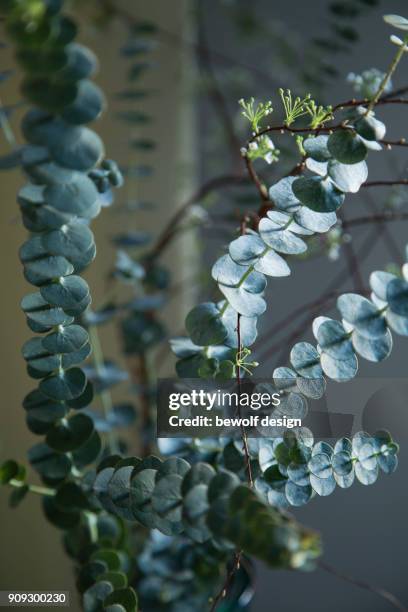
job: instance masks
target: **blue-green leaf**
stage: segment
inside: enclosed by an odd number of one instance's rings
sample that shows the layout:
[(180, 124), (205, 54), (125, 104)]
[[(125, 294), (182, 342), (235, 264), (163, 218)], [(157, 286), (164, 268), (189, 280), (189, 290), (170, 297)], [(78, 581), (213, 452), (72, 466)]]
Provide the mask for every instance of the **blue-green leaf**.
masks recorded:
[(65, 107), (62, 113), (63, 119), (69, 123), (76, 124), (82, 124), (90, 122), (98, 118), (102, 112), (106, 103), (105, 98), (101, 90), (96, 84), (89, 80), (83, 78), (78, 84), (77, 95), (73, 102)]
[[(229, 305), (227, 305), (222, 315), (222, 320), (225, 325), (228, 334), (224, 340), (224, 344), (230, 347), (238, 348), (237, 321), (237, 312)], [(249, 317), (241, 315), (240, 322), (240, 337), (242, 345), (248, 347), (252, 345), (255, 341), (257, 336), (257, 316)], [(217, 305), (220, 310), (224, 309), (225, 302), (222, 301)]]
[(39, 388), (44, 394), (52, 399), (59, 400), (70, 400), (79, 397), (84, 390), (86, 385), (86, 377), (83, 371), (79, 368), (72, 368), (50, 376), (40, 382)]
[(381, 271), (375, 271), (371, 273), (369, 280), (370, 286), (374, 292), (380, 300), (387, 301), (387, 291), (388, 283), (397, 277), (393, 274), (387, 272)]
[(199, 305), (192, 309), (187, 316), (185, 324), (192, 341), (195, 345), (206, 346), (212, 344), (220, 344), (224, 342), (228, 335), (228, 331), (220, 315), (219, 310), (215, 303), (208, 302)]
[(336, 160), (344, 164), (355, 164), (364, 160), (367, 155), (367, 149), (359, 137), (352, 130), (346, 129), (336, 130), (331, 136), (330, 134), (327, 144), (329, 151)]
[(104, 157), (104, 147), (102, 141), (96, 133), (86, 127), (80, 126), (71, 126), (61, 133), (58, 139), (53, 139), (48, 144), (49, 150), (52, 157), (55, 161), (65, 167), (76, 170), (87, 171), (94, 167)]
[(330, 378), (339, 382), (351, 380), (357, 374), (358, 366), (357, 358), (354, 354), (350, 359), (344, 360), (338, 360), (325, 353), (322, 353), (320, 361), (323, 372)]
[(408, 317), (408, 282), (399, 278), (395, 278), (388, 283), (386, 293), (387, 301), (393, 313), (404, 317)]
[(366, 298), (357, 294), (347, 293), (340, 296), (337, 301), (337, 307), (345, 320), (349, 323), (363, 336), (369, 339), (374, 339), (384, 335), (387, 329), (385, 318), (374, 304)]
[(287, 254), (301, 254), (307, 250), (307, 246), (304, 241), (294, 234), (290, 229), (283, 229), (281, 224), (271, 220), (270, 218), (262, 218), (259, 224), (259, 233), (263, 241), (269, 246), (279, 252)]
[(285, 487), (285, 494), (289, 502), (293, 506), (301, 506), (306, 504), (311, 498), (313, 493), (313, 489), (310, 485), (304, 486), (299, 486), (290, 481), (288, 481)]
[(304, 342), (296, 343), (290, 352), (290, 361), (295, 370), (302, 376), (306, 378), (317, 379), (321, 378), (322, 374), (322, 369), (320, 365), (320, 356), (316, 349), (311, 344)]
[(244, 265), (253, 265), (255, 270), (264, 274), (276, 277), (287, 276), (290, 274), (290, 268), (284, 259), (264, 243), (259, 236), (253, 235), (245, 235), (231, 242), (229, 246), (229, 252), (231, 257), (237, 264)]
[(302, 203), (312, 210), (319, 213), (329, 213), (334, 212), (342, 205), (345, 196), (335, 187), (330, 179), (324, 179), (320, 177), (314, 177), (308, 178), (302, 177), (296, 179), (293, 184), (293, 190), (295, 194)]
[(328, 173), (335, 186), (341, 191), (344, 192), (357, 193), (362, 185), (366, 180), (368, 175), (368, 169), (365, 161), (353, 164), (344, 164), (334, 160), (328, 164)]
[(326, 213), (315, 212), (306, 206), (302, 206), (298, 211), (294, 213), (294, 220), (300, 225), (311, 231), (321, 233), (326, 233), (337, 221), (337, 217), (334, 212)]
[(292, 185), (296, 177), (292, 176), (288, 176), (280, 180), (269, 188), (269, 195), (270, 199), (275, 205), (279, 209), (289, 212), (294, 212), (299, 208), (300, 204), (292, 189)]
[(327, 161), (332, 157), (327, 147), (328, 136), (320, 135), (316, 137), (309, 137), (303, 141), (303, 147), (308, 155), (313, 159), (319, 162), (323, 162)]
[(392, 336), (389, 330), (387, 329), (384, 335), (374, 339), (370, 339), (363, 336), (356, 331), (353, 332), (352, 337), (352, 342), (355, 349), (361, 356), (370, 361), (375, 362), (381, 361), (387, 358), (391, 352), (393, 343)]
[(348, 334), (340, 322), (333, 320), (326, 320), (321, 323), (317, 330), (316, 338), (321, 349), (327, 354), (336, 359), (349, 359), (353, 357), (353, 348)]

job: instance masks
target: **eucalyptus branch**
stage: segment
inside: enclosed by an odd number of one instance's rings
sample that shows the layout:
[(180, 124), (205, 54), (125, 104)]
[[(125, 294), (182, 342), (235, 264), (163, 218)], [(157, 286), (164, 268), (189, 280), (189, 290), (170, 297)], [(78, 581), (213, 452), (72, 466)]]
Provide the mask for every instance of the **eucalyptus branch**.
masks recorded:
[(242, 554), (242, 551), (237, 551), (234, 556), (230, 569), (227, 573), (225, 580), (220, 590), (216, 596), (210, 601), (211, 605), (210, 612), (216, 612), (218, 605), (227, 595), (228, 591), (231, 586), (235, 575), (240, 566)]
[[(105, 362), (102, 347), (99, 336), (98, 330), (96, 325), (89, 325), (88, 330), (91, 343), (93, 360), (97, 375), (103, 379), (106, 373), (105, 370)], [(105, 417), (108, 417), (113, 408), (113, 402), (110, 390), (108, 389), (102, 389), (99, 393)], [(114, 430), (109, 430), (106, 435), (108, 440), (110, 452), (116, 452), (118, 449), (118, 444)]]

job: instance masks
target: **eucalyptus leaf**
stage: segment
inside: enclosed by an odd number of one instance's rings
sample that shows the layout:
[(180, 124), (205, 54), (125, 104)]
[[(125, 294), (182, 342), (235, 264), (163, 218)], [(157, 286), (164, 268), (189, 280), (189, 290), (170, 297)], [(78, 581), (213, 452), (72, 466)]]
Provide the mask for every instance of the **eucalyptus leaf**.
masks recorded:
[(327, 146), (328, 136), (320, 135), (316, 137), (309, 137), (303, 141), (302, 145), (306, 152), (310, 157), (318, 162), (325, 162), (330, 160), (331, 156)]
[(352, 164), (344, 164), (334, 160), (328, 164), (328, 173), (335, 186), (341, 191), (344, 192), (357, 193), (367, 178), (368, 174), (368, 170), (366, 162), (364, 161)]
[(220, 289), (230, 304), (232, 308), (244, 316), (251, 317), (259, 316), (265, 312), (266, 308), (266, 303), (264, 299), (261, 295), (254, 294), (247, 290), (242, 286), (238, 288), (230, 287), (224, 285), (220, 285)]
[(44, 201), (57, 210), (86, 218), (92, 218), (98, 214), (100, 209), (99, 195), (93, 181), (86, 176), (80, 173), (70, 171), (65, 181), (60, 181), (47, 185), (43, 193)]
[[(228, 303), (226, 306), (225, 302), (220, 302), (217, 306), (220, 311), (223, 311), (221, 318), (227, 331), (227, 335), (224, 340), (224, 344), (233, 348), (238, 348), (238, 339), (237, 332), (238, 314)], [(257, 316), (249, 317), (241, 315), (240, 320), (240, 336), (241, 342), (244, 346), (249, 347), (255, 342), (257, 335)]]
[(389, 330), (387, 329), (384, 335), (374, 339), (369, 339), (354, 331), (352, 335), (352, 342), (355, 349), (361, 356), (370, 361), (375, 362), (379, 362), (387, 358), (391, 352), (393, 344), (392, 336)]
[(90, 437), (94, 431), (93, 422), (87, 415), (81, 414), (75, 414), (64, 422), (56, 424), (48, 431), (46, 438), (46, 443), (53, 449), (59, 452), (70, 452), (82, 446)]
[(67, 63), (61, 70), (59, 74), (60, 77), (76, 80), (87, 78), (95, 73), (98, 67), (98, 60), (94, 53), (88, 48), (75, 42), (73, 42), (65, 47), (65, 51), (67, 58)]
[[(386, 128), (384, 124), (369, 113), (369, 115), (365, 114), (354, 123), (355, 131), (366, 141), (375, 141), (382, 140), (386, 133)], [(364, 109), (364, 113), (366, 112)]]
[(386, 311), (386, 321), (393, 331), (400, 335), (407, 336), (408, 334), (408, 318), (394, 313), (390, 311)]
[(243, 287), (247, 290), (253, 293), (261, 293), (264, 289), (266, 285), (266, 280), (263, 274), (251, 271), (250, 267), (235, 263), (229, 255), (224, 255), (217, 260), (213, 266), (212, 271), (212, 275), (215, 281), (223, 285), (234, 287)]
[(328, 149), (335, 159), (341, 163), (346, 164), (355, 164), (364, 160), (367, 156), (367, 149), (359, 137), (354, 134), (352, 130), (346, 129), (336, 130), (331, 136), (330, 134), (327, 144)]
[(59, 328), (59, 330), (48, 335), (42, 339), (42, 346), (51, 353), (68, 353), (80, 350), (89, 339), (88, 334), (84, 328), (79, 325), (70, 325), (70, 326)]
[(47, 301), (46, 302), (39, 292), (27, 294), (21, 301), (21, 306), (26, 315), (28, 320), (43, 326), (45, 331), (57, 325), (68, 325), (73, 322), (73, 318), (65, 313), (61, 308), (55, 307), (51, 307)]
[(313, 489), (318, 495), (323, 496), (327, 496), (331, 494), (334, 490), (336, 486), (336, 481), (333, 475), (326, 478), (321, 478), (311, 474), (310, 479), (310, 483)]
[(285, 487), (285, 495), (289, 502), (293, 506), (300, 506), (304, 505), (311, 499), (313, 491), (312, 487), (309, 485), (305, 486), (301, 486), (297, 485), (290, 481), (288, 481)]
[(306, 251), (307, 247), (304, 241), (293, 233), (290, 229), (290, 225), (287, 229), (283, 228), (281, 224), (271, 220), (270, 218), (262, 218), (259, 224), (259, 233), (263, 241), (270, 247), (281, 253), (288, 254), (300, 254)]
[(78, 87), (75, 99), (65, 107), (61, 115), (63, 119), (69, 123), (76, 124), (85, 124), (98, 118), (102, 112), (106, 103), (104, 96), (100, 88), (91, 81), (84, 79), (78, 83)]
[(38, 473), (48, 478), (56, 480), (62, 480), (68, 475), (71, 470), (72, 462), (68, 456), (63, 454), (57, 453), (50, 448), (47, 444), (39, 443), (32, 447), (28, 452), (28, 457), (31, 465), (36, 469)]
[(79, 314), (89, 305), (88, 299), (90, 294), (88, 284), (80, 277), (72, 274), (71, 276), (60, 278), (58, 282), (49, 284), (41, 287), (40, 291), (42, 297), (52, 305), (63, 308), (67, 312), (72, 311)]
[(49, 256), (27, 262), (24, 266), (24, 275), (27, 281), (32, 284), (39, 287), (54, 280), (70, 275), (74, 270), (73, 266), (65, 257), (59, 256)]
[(308, 178), (302, 177), (296, 179), (293, 184), (293, 189), (295, 194), (301, 202), (313, 211), (320, 213), (333, 213), (341, 206), (344, 200), (344, 195), (335, 187), (330, 179), (323, 179), (319, 177)]
[(77, 127), (71, 127), (65, 131), (57, 141), (52, 141), (49, 144), (49, 150), (52, 157), (56, 162), (67, 168), (84, 171), (90, 170), (104, 157), (104, 149), (102, 141), (96, 133), (87, 128), (82, 126)]
[(384, 335), (387, 329), (385, 319), (379, 310), (371, 301), (364, 297), (357, 294), (347, 293), (340, 296), (337, 301), (337, 307), (345, 320), (349, 323), (363, 336), (368, 339), (373, 339), (378, 338)]
[(306, 378), (316, 379), (322, 377), (322, 370), (320, 364), (320, 358), (318, 352), (311, 344), (304, 342), (296, 343), (290, 352), (290, 361), (295, 370), (302, 376)]
[(325, 353), (322, 353), (320, 361), (323, 372), (329, 377), (340, 382), (351, 380), (357, 374), (358, 366), (358, 362), (355, 355), (349, 359), (345, 360), (338, 360)]
[(379, 298), (385, 302), (387, 301), (387, 291), (388, 283), (393, 280), (397, 278), (394, 274), (382, 271), (376, 271), (371, 273), (369, 281), (370, 282), (370, 286), (374, 292)]
[(305, 206), (302, 206), (298, 211), (294, 213), (294, 220), (300, 225), (311, 231), (319, 233), (326, 233), (337, 221), (337, 217), (334, 212), (324, 213), (316, 212)]
[(197, 345), (206, 346), (212, 344), (220, 344), (224, 342), (227, 336), (228, 331), (220, 315), (219, 310), (215, 303), (208, 302), (199, 305), (192, 309), (187, 316), (185, 325), (193, 343)]
[(84, 390), (86, 385), (86, 377), (83, 371), (78, 368), (72, 368), (50, 376), (41, 381), (39, 388), (43, 393), (52, 399), (59, 400), (70, 400), (79, 397)]
[(84, 253), (88, 251), (93, 245), (93, 235), (91, 231), (85, 224), (73, 222), (60, 228), (60, 229), (45, 233), (40, 239), (44, 247), (50, 254), (62, 256), (68, 259), (71, 263), (82, 262)]
[(311, 473), (315, 476), (321, 479), (326, 479), (332, 476), (332, 464), (331, 457), (324, 453), (313, 454), (308, 463), (308, 467)]
[(396, 314), (404, 317), (408, 317), (408, 282), (399, 278), (395, 278), (390, 281), (387, 285), (386, 293), (387, 301), (389, 304), (391, 311)]
[(349, 359), (353, 357), (353, 348), (348, 334), (340, 322), (332, 320), (326, 320), (318, 327), (316, 337), (320, 347), (323, 351), (335, 359)]
[(241, 265), (253, 265), (255, 270), (264, 274), (276, 277), (287, 276), (290, 274), (290, 268), (284, 259), (264, 243), (259, 236), (253, 235), (244, 235), (229, 244), (229, 253), (232, 259), (237, 263)]
[(269, 188), (269, 198), (275, 205), (279, 209), (289, 212), (294, 212), (299, 209), (300, 203), (296, 197), (292, 189), (292, 185), (296, 177), (292, 176), (288, 176), (280, 180)]

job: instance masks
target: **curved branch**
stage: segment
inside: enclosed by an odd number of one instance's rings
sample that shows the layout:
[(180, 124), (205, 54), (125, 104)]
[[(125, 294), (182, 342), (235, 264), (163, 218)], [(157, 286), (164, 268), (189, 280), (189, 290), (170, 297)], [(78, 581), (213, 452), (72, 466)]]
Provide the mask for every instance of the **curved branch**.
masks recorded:
[(343, 229), (345, 229), (353, 226), (364, 225), (368, 223), (378, 223), (398, 221), (408, 220), (408, 213), (400, 213), (397, 212), (393, 213), (385, 213), (359, 217), (352, 219), (343, 221), (342, 225)]
[(383, 588), (377, 587), (363, 580), (356, 578), (349, 574), (345, 573), (330, 565), (320, 560), (317, 565), (324, 571), (340, 579), (350, 583), (362, 589), (366, 590), (383, 598), (395, 608), (401, 612), (408, 612), (408, 608), (393, 594)]

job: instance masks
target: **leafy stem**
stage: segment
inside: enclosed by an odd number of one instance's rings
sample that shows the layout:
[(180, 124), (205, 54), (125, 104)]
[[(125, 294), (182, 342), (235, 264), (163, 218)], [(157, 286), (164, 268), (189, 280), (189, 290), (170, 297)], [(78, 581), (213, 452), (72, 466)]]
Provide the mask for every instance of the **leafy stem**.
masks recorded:
[(55, 489), (50, 488), (41, 486), (33, 485), (27, 485), (24, 481), (17, 479), (12, 479), (7, 483), (11, 486), (17, 488), (27, 487), (27, 491), (36, 494), (43, 496), (54, 496), (56, 493)]
[[(94, 364), (97, 375), (103, 377), (105, 373), (105, 365), (102, 347), (96, 325), (90, 325), (88, 331), (91, 344)], [(112, 395), (108, 389), (102, 389), (100, 393), (100, 397), (105, 417), (109, 415), (113, 407)], [(117, 448), (117, 442), (114, 430), (112, 430), (107, 432), (107, 436), (111, 453)]]

